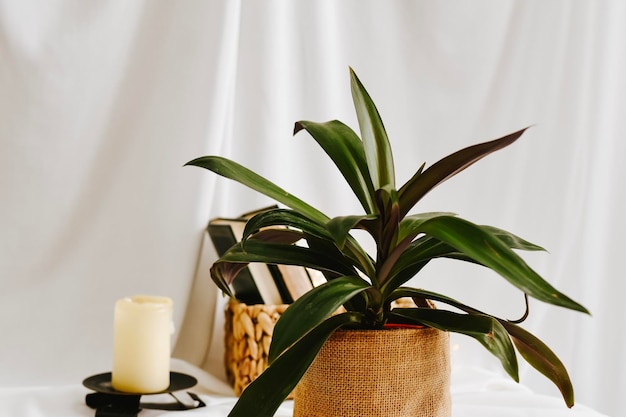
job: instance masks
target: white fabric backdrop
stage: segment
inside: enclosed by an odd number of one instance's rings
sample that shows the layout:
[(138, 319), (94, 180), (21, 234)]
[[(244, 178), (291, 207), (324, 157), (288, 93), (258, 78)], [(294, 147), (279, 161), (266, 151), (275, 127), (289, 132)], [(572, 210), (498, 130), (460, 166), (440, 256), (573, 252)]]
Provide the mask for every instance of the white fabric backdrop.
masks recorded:
[[(617, 1), (476, 1), (472, 2), (376, 1), (113, 1), (105, 2), (0, 0), (0, 280), (0, 386), (67, 384), (110, 368), (112, 307), (115, 299), (136, 293), (168, 294), (176, 302), (177, 356), (221, 374), (221, 299), (196, 265), (201, 249), (201, 231), (210, 217), (240, 213), (270, 203), (262, 197), (183, 163), (202, 154), (215, 153), (234, 158), (333, 215), (357, 213), (359, 209), (321, 152), (305, 134), (290, 137), (294, 121), (301, 119), (320, 121), (337, 118), (356, 128), (349, 91), (348, 66), (353, 67), (378, 105), (396, 153), (398, 182), (406, 180), (422, 162), (431, 163), (457, 149), (534, 124), (518, 143), (486, 159), (429, 194), (419, 210), (451, 210), (473, 221), (503, 227), (547, 248), (550, 253), (526, 257), (552, 284), (592, 310), (592, 318), (535, 302), (526, 325), (553, 348), (570, 370), (577, 392), (577, 400), (613, 416), (623, 415), (617, 394), (626, 391), (625, 341), (621, 292), (620, 234), (626, 231), (621, 213), (626, 208), (624, 146), (619, 129), (626, 106), (626, 6)], [(418, 284), (449, 294), (511, 319), (521, 314), (524, 303), (493, 275), (477, 267), (444, 263), (431, 266)], [(498, 370), (496, 360), (473, 341), (455, 337), (456, 359)], [(558, 396), (555, 388), (535, 371), (524, 368), (521, 381), (535, 390)]]

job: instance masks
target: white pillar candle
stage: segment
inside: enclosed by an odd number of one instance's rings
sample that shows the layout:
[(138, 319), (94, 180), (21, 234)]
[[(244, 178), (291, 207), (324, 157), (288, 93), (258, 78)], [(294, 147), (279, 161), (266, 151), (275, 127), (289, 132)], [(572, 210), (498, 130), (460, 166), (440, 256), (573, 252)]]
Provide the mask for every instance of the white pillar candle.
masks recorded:
[(138, 393), (152, 393), (166, 390), (170, 383), (170, 342), (172, 330), (172, 313), (173, 303), (171, 299), (164, 297), (139, 295), (118, 300), (115, 305), (114, 320), (114, 344), (112, 378), (112, 387), (119, 391)]

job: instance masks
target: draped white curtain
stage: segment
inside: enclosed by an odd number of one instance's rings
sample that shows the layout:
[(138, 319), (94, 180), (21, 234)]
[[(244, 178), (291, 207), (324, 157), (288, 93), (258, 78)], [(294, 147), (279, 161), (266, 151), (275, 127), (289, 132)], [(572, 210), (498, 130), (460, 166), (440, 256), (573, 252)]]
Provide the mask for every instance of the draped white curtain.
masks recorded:
[[(110, 368), (113, 301), (140, 292), (173, 297), (177, 327), (175, 355), (221, 375), (221, 299), (198, 264), (202, 250), (202, 230), (210, 217), (236, 214), (271, 203), (262, 196), (183, 163), (203, 154), (219, 154), (237, 160), (332, 215), (359, 213), (359, 208), (334, 168), (306, 134), (291, 135), (294, 121), (339, 119), (356, 128), (349, 90), (348, 66), (355, 70), (377, 104), (394, 149), (398, 182), (406, 181), (423, 162), (429, 164), (458, 149), (532, 125), (519, 142), (482, 161), (430, 193), (417, 209), (455, 212), (472, 221), (502, 227), (545, 247), (550, 253), (523, 254), (530, 264), (556, 287), (589, 308), (591, 317), (533, 301), (526, 326), (551, 346), (570, 370), (579, 401), (612, 416), (622, 415), (619, 393), (626, 392), (626, 374), (622, 275), (620, 235), (626, 231), (622, 213), (626, 208), (624, 144), (620, 127), (626, 107), (626, 6), (618, 1), (351, 1), (113, 1), (105, 2), (0, 0), (0, 386), (67, 384)], [(452, 296), (498, 315), (515, 318), (523, 313), (523, 299), (496, 276), (479, 267), (442, 262), (431, 265), (414, 283)], [(499, 363), (473, 340), (454, 338), (454, 361), (499, 370)], [(538, 392), (559, 395), (546, 379), (524, 365), (520, 381)], [(205, 246), (205, 263), (214, 260), (215, 252)]]

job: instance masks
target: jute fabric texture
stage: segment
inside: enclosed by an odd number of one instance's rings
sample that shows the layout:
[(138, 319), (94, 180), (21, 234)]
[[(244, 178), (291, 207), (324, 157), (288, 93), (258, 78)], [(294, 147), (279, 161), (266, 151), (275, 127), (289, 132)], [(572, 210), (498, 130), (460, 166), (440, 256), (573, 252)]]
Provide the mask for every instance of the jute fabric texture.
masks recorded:
[(448, 333), (429, 328), (413, 329), (359, 330), (343, 330), (334, 333), (324, 346), (297, 386), (295, 392), (294, 417), (451, 417), (449, 339)]

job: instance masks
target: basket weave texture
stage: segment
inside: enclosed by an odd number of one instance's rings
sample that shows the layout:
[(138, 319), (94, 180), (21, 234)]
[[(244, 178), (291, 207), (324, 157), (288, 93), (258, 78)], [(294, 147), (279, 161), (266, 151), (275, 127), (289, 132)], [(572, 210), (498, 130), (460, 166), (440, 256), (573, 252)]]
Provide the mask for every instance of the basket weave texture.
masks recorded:
[(226, 306), (225, 317), (225, 365), (227, 377), (237, 396), (267, 367), (267, 361), (274, 325), (289, 305), (248, 305), (231, 300)]
[(449, 342), (449, 334), (430, 328), (417, 329), (394, 329), (362, 331), (346, 330), (334, 332), (295, 389), (294, 417), (451, 417)]

